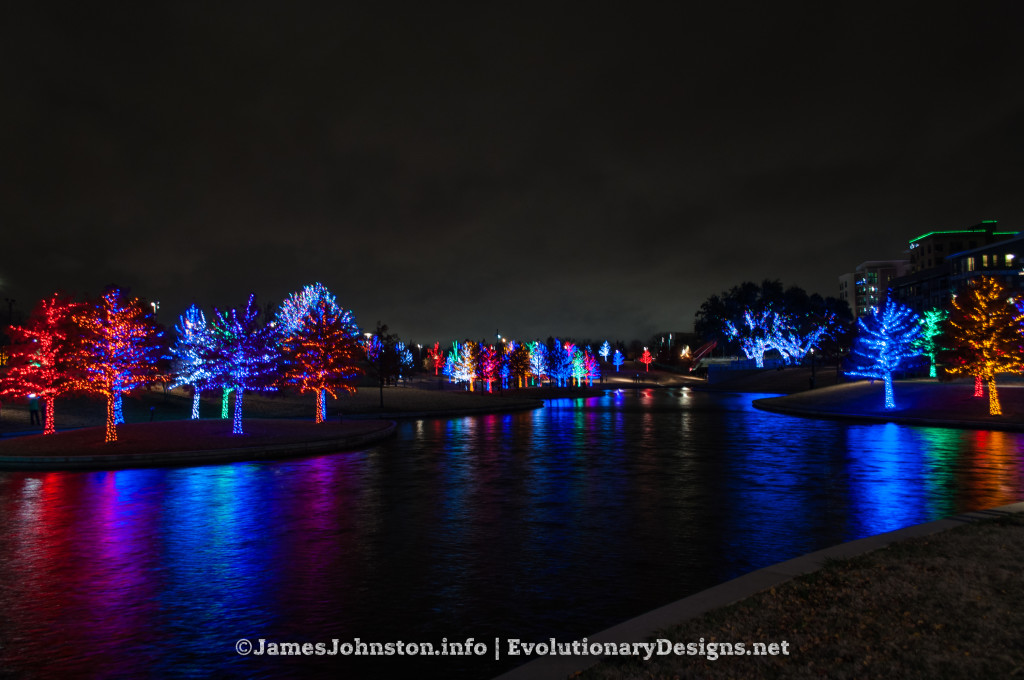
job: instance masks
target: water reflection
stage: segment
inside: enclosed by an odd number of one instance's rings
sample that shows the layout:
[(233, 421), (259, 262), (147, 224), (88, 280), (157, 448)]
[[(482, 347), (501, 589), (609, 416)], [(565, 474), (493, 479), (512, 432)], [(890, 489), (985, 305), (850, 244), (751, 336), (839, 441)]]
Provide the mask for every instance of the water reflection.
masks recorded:
[[(782, 417), (753, 410), (750, 395), (626, 389), (601, 398), (560, 400), (536, 412), (404, 423), (396, 439), (366, 451), (298, 460), (163, 470), (46, 474), (0, 473), (0, 663), (16, 673), (90, 673), (110, 676), (239, 674), (251, 677), (332, 675), (354, 669), (385, 675), (406, 670), (401, 660), (239, 658), (232, 649), (241, 637), (316, 642), (333, 639), (412, 640), (579, 637), (736, 575), (818, 548), (946, 515), (1016, 501), (1024, 487), (1019, 434), (844, 424)], [(455, 677), (486, 677), (510, 665), (490, 659), (412, 659), (412, 667)]]

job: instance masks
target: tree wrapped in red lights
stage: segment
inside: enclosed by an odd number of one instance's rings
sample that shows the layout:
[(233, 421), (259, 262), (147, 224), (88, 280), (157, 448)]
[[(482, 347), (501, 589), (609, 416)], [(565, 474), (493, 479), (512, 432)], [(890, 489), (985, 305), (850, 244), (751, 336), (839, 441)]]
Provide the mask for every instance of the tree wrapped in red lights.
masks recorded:
[(488, 392), (492, 392), (492, 383), (498, 377), (500, 368), (500, 356), (494, 346), (489, 346), (481, 344), (479, 350), (477, 357), (478, 365), (478, 374), (486, 386)]
[(55, 430), (55, 398), (75, 388), (72, 358), (74, 354), (72, 344), (77, 337), (73, 322), (73, 316), (80, 305), (55, 294), (49, 300), (41, 300), (23, 327), (11, 327), (12, 345), (8, 366), (0, 385), (0, 394), (7, 395), (37, 397), (44, 402), (44, 434), (53, 434)]
[(435, 372), (435, 376), (438, 376), (439, 372), (445, 366), (445, 358), (439, 347), (439, 342), (435, 342), (434, 347), (427, 350), (427, 355), (433, 365)]
[(121, 395), (156, 379), (158, 372), (157, 362), (161, 355), (160, 334), (157, 330), (150, 307), (137, 298), (130, 298), (120, 289), (110, 288), (95, 304), (83, 306), (72, 316), (81, 336), (73, 359), (77, 369), (71, 378), (76, 388), (105, 397), (107, 406), (105, 442), (117, 441), (116, 425), (119, 420)]
[(997, 280), (982, 276), (953, 298), (951, 312), (947, 322), (947, 344), (953, 348), (961, 361), (951, 363), (946, 369), (952, 373), (980, 377), (987, 385), (989, 392), (989, 415), (1002, 415), (996, 384), (996, 373), (1019, 371), (1024, 358), (1024, 351), (1021, 346), (1021, 314), (1009, 299), (1009, 293)]
[(359, 341), (360, 331), (351, 312), (338, 306), (333, 295), (319, 284), (307, 287), (286, 299), (278, 315), (282, 364), (282, 378), (286, 383), (298, 386), (301, 392), (316, 392), (316, 407), (315, 422), (320, 423), (326, 420), (326, 395), (336, 399), (338, 391), (354, 393), (363, 369), (357, 365), (357, 358), (361, 353)]
[(599, 363), (595, 355), (591, 352), (591, 348), (588, 346), (585, 351), (584, 358), (585, 377), (588, 382), (588, 386), (593, 387), (593, 379), (600, 379), (601, 373)]
[(649, 367), (651, 363), (653, 363), (654, 359), (647, 347), (645, 347), (642, 355), (638, 359), (641, 363), (645, 364), (645, 371), (649, 371)]

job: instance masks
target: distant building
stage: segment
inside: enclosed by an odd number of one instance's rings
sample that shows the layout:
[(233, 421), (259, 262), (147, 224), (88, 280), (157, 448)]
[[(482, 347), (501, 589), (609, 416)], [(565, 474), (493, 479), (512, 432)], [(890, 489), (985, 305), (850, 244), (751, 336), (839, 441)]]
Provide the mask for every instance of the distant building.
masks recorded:
[(910, 272), (889, 282), (895, 298), (919, 313), (934, 307), (947, 307), (953, 293), (973, 277), (992, 275), (1015, 281), (1011, 288), (1019, 289), (1024, 283), (1016, 279), (1020, 271), (1019, 260), (1024, 254), (1019, 247), (1024, 240), (1018, 236), (1019, 232), (997, 231), (997, 220), (987, 220), (966, 229), (928, 232), (909, 241)]
[(867, 261), (857, 265), (854, 272), (839, 276), (839, 298), (847, 302), (855, 319), (867, 315), (884, 300), (891, 281), (896, 278), (906, 275), (910, 270), (911, 264), (909, 260), (901, 259), (897, 260), (877, 260)]
[(951, 272), (949, 279), (951, 287), (956, 290), (963, 288), (969, 279), (980, 276), (985, 276), (994, 278), (1011, 290), (1018, 291), (1024, 290), (1024, 236), (1018, 236), (1001, 241), (948, 256)]

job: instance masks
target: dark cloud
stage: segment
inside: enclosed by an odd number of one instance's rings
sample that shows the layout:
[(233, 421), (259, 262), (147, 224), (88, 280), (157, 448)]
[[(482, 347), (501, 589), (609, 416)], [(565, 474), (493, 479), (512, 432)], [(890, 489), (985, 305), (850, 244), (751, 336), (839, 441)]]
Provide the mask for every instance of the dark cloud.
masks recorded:
[(0, 110), (0, 221), (3, 225), (0, 292), (28, 301), (59, 287), (78, 294), (117, 281), (176, 315), (194, 301), (206, 307), (241, 304), (250, 290), (269, 303), (316, 279), (328, 285), (365, 326), (383, 321), (408, 338), (425, 343), (501, 332), (531, 338), (553, 334), (628, 339), (659, 330), (685, 330), (706, 296), (748, 279), (778, 278), (824, 294), (835, 292), (837, 276), (864, 260), (900, 256), (909, 237), (934, 228), (955, 228), (991, 218), (1014, 230), (1024, 224), (1020, 194), (1024, 95), (1020, 89), (1019, 12), (1014, 4), (965, 5), (949, 13), (930, 4), (849, 8), (809, 5), (801, 11), (731, 6), (582, 13), (577, 6), (550, 4), (539, 14), (493, 6), (449, 14), (436, 8), (413, 15), (332, 5), (296, 8), (258, 3), (139, 6), (124, 13), (82, 6), (51, 12), (39, 4), (13, 12), (0, 56), (4, 103)]

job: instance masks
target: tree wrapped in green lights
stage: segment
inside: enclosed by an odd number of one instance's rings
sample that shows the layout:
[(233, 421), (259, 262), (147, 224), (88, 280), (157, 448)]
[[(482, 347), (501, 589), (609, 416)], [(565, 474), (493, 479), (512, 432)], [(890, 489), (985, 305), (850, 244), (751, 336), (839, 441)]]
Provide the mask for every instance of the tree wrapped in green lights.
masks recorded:
[(886, 409), (895, 409), (892, 375), (904, 360), (918, 354), (915, 347), (921, 332), (919, 317), (908, 308), (887, 297), (882, 310), (874, 308), (870, 315), (859, 320), (860, 331), (854, 345), (853, 356), (858, 366), (851, 374), (884, 381), (884, 405)]
[(962, 360), (946, 367), (951, 373), (978, 376), (986, 383), (989, 393), (989, 415), (1002, 415), (996, 383), (996, 375), (1001, 372), (1017, 372), (1024, 361), (1024, 351), (1021, 346), (1021, 321), (1024, 317), (1010, 300), (1009, 292), (996, 280), (990, 277), (980, 277), (953, 298), (951, 312), (947, 321), (948, 344), (956, 350)]
[(934, 308), (924, 312), (921, 320), (922, 332), (917, 342), (916, 347), (922, 355), (929, 359), (929, 377), (937, 377), (936, 357), (940, 347), (936, 340), (943, 332), (943, 324), (949, 315), (947, 311)]

